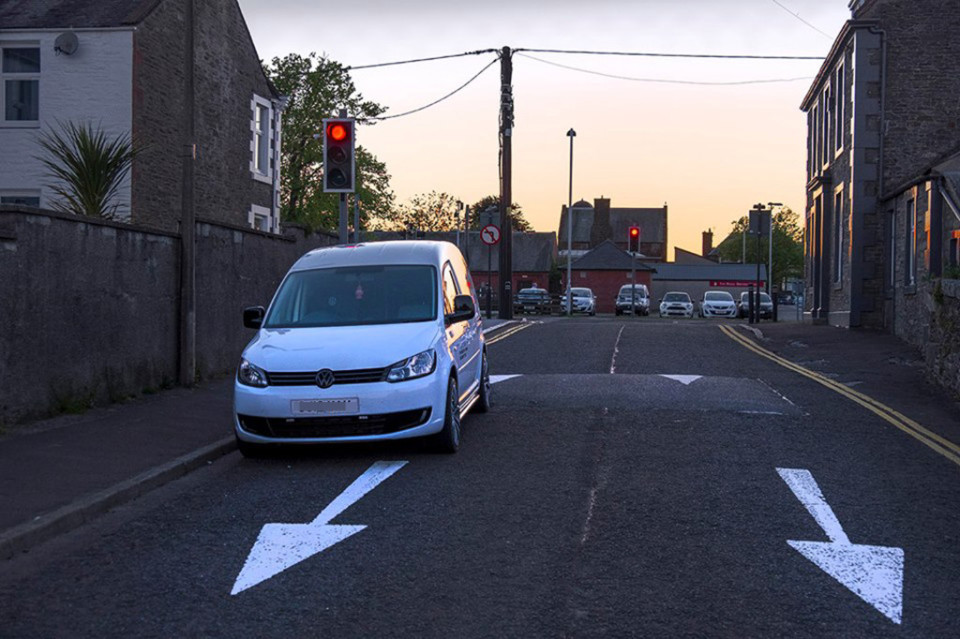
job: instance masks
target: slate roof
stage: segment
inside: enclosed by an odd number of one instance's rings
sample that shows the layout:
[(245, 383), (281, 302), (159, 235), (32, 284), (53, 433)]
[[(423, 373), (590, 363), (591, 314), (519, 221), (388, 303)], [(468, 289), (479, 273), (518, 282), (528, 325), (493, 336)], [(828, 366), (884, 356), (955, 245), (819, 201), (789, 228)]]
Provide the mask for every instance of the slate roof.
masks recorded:
[[(629, 227), (636, 225), (642, 228), (642, 242), (666, 242), (666, 214), (664, 208), (610, 207), (610, 216), (611, 238), (627, 238)], [(573, 205), (573, 242), (578, 243), (586, 243), (592, 241), (592, 230), (595, 218), (595, 210), (592, 206), (582, 207), (587, 204), (582, 201)], [(566, 223), (567, 217), (565, 209), (561, 213), (561, 218), (559, 230), (559, 240), (565, 244), (567, 236)]]
[[(756, 280), (756, 264), (738, 264), (734, 263), (714, 264), (665, 264), (658, 264), (653, 280), (684, 281), (729, 280)], [(766, 280), (766, 265), (760, 264), (760, 276), (761, 280)]]
[(118, 27), (138, 24), (163, 0), (3, 0), (0, 4), (0, 29), (89, 28)]
[(571, 264), (571, 268), (575, 270), (604, 270), (629, 271), (634, 265), (637, 271), (649, 271), (656, 272), (660, 267), (654, 268), (640, 260), (636, 260), (627, 252), (619, 248), (611, 240), (606, 240)]

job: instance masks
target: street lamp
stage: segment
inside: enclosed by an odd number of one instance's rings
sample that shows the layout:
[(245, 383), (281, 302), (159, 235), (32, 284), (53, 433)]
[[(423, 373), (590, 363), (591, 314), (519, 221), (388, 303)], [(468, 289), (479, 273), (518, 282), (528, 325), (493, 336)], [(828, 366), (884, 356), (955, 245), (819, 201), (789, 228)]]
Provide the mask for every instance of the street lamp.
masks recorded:
[(457, 209), (455, 213), (456, 227), (456, 244), (458, 248), (461, 248), (460, 243), (460, 226), (461, 212), (464, 206), (462, 201), (458, 200), (456, 202)]
[(570, 139), (570, 160), (569, 179), (567, 229), (567, 294), (566, 298), (567, 312), (567, 316), (572, 316), (572, 231), (573, 226), (572, 203), (573, 160), (573, 144), (576, 133), (572, 127), (566, 134)]

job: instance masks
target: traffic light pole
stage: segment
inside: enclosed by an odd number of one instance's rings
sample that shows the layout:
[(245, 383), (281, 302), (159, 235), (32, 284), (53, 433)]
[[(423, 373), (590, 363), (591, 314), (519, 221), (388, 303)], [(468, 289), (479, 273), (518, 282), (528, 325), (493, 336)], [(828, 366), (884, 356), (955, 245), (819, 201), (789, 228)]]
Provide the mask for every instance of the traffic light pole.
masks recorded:
[(512, 80), (512, 53), (510, 47), (503, 47), (500, 57), (501, 65), (500, 141), (501, 145), (500, 224), (499, 275), (500, 300), (498, 314), (499, 319), (513, 319), (512, 289), (512, 223), (510, 213), (510, 208), (512, 201), (512, 137), (513, 115)]
[[(346, 244), (349, 242), (348, 227), (348, 213), (346, 193), (339, 193), (339, 244)], [(347, 117), (347, 113), (346, 109), (340, 109), (339, 113), (339, 117), (343, 118)]]

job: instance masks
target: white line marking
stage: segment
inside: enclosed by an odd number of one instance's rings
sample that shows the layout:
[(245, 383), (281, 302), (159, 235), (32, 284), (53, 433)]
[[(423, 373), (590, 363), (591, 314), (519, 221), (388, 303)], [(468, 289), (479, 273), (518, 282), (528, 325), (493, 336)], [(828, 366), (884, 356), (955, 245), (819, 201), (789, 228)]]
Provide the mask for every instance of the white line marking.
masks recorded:
[(491, 385), (517, 377), (522, 376), (519, 374), (511, 374), (509, 375), (490, 375), (490, 381)]
[(698, 380), (703, 377), (699, 375), (672, 375), (662, 374), (659, 376), (679, 382), (687, 386)]
[(788, 544), (824, 571), (896, 624), (902, 624), (903, 577), (904, 555), (902, 548), (852, 544), (826, 500), (811, 473), (804, 469), (778, 469), (777, 472), (827, 535), (831, 542), (817, 542), (787, 540)]
[(231, 595), (235, 595), (272, 577), (292, 566), (336, 544), (365, 529), (366, 525), (330, 525), (330, 521), (409, 462), (404, 461), (382, 462), (375, 463), (340, 494), (309, 524), (269, 523), (263, 526), (232, 588)]
[(621, 326), (615, 345), (610, 368), (610, 374), (615, 374), (615, 365), (616, 359), (619, 349), (619, 343), (623, 332), (626, 325)]

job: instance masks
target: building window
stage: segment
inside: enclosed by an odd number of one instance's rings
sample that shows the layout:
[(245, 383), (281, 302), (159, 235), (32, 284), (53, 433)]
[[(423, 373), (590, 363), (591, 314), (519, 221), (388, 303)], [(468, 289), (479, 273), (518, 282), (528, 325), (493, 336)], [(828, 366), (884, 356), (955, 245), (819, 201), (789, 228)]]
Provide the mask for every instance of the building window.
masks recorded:
[(0, 96), (2, 96), (3, 113), (2, 122), (7, 123), (15, 122), (34, 123), (39, 122), (39, 97), (40, 51), (39, 47), (5, 46), (0, 48), (2, 55), (0, 70)]
[(845, 131), (844, 122), (845, 98), (845, 77), (843, 64), (837, 68), (836, 76), (834, 117), (834, 127), (835, 133), (834, 148), (835, 152), (841, 151), (844, 144), (844, 135)]
[(821, 164), (825, 166), (829, 163), (829, 152), (831, 136), (830, 133), (831, 108), (830, 103), (830, 90), (829, 85), (824, 91), (822, 98), (822, 103), (823, 107), (822, 112), (822, 139), (820, 143), (821, 155)]
[(253, 178), (268, 183), (272, 182), (271, 150), (272, 130), (272, 118), (273, 114), (270, 102), (262, 97), (254, 95), (251, 104), (251, 155), (250, 170)]
[(841, 191), (835, 194), (834, 212), (835, 226), (835, 260), (834, 283), (842, 283), (843, 267), (843, 195)]
[(811, 130), (812, 138), (811, 146), (812, 150), (811, 161), (812, 177), (820, 174), (820, 128), (821, 124), (819, 116), (819, 110), (818, 106), (814, 106), (812, 112), (812, 125)]
[(0, 191), (0, 204), (17, 205), (39, 208), (40, 204), (40, 195), (38, 191)]
[(253, 229), (265, 232), (275, 232), (278, 230), (273, 228), (271, 211), (269, 208), (257, 205), (252, 205), (248, 215), (248, 222)]
[(905, 283), (908, 285), (915, 285), (916, 281), (916, 229), (917, 225), (916, 212), (916, 204), (914, 199), (907, 200), (906, 215), (906, 229), (905, 240), (907, 244), (906, 251), (906, 262)]
[(888, 253), (888, 274), (887, 281), (888, 291), (892, 294), (896, 281), (896, 230), (897, 226), (896, 221), (896, 209), (890, 209), (888, 217), (889, 220), (887, 228), (889, 240)]

